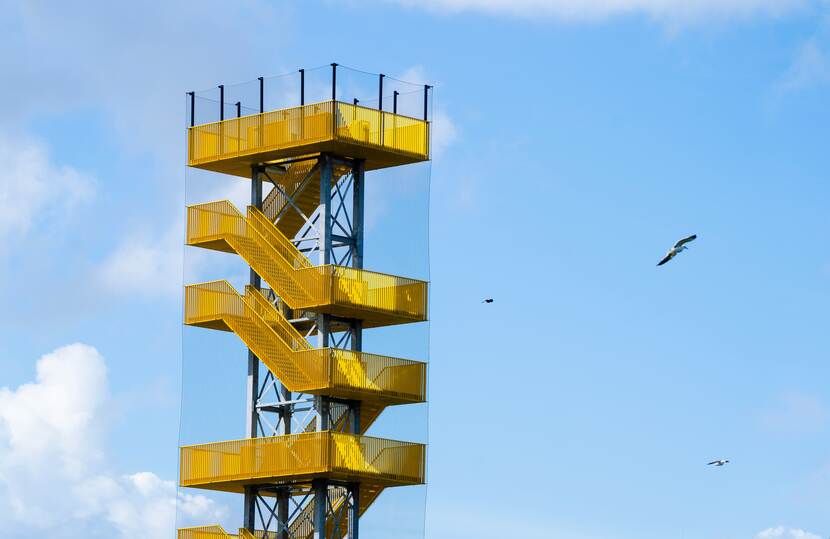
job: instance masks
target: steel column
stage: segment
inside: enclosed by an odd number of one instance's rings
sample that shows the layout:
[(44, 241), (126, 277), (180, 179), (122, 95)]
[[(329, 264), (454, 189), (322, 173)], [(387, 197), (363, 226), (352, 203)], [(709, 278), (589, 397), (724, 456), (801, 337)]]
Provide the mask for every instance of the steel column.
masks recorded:
[[(259, 360), (249, 348), (248, 355), (247, 396), (246, 427), (246, 437), (257, 438), (258, 419), (257, 398), (259, 387)], [(243, 527), (250, 531), (255, 531), (255, 521), (257, 492), (254, 487), (246, 487), (244, 494)], [(262, 208), (262, 182), (259, 167), (253, 166), (252, 170), (251, 187), (251, 205), (258, 208)], [(261, 278), (251, 267), (250, 272), (250, 284), (257, 289), (261, 288)]]
[(281, 488), (277, 490), (277, 512), (278, 528), (277, 539), (289, 539), (288, 529), (289, 523), (289, 514), (290, 492), (290, 488)]
[(328, 486), (325, 480), (314, 480), (312, 484), (314, 495), (313, 528), (314, 526), (313, 539), (326, 539), (326, 520), (327, 508)]
[(359, 510), (360, 504), (359, 497), (360, 491), (358, 482), (354, 484), (350, 485), (349, 492), (351, 499), (351, 504), (349, 508), (348, 521), (349, 526), (348, 529), (348, 539), (359, 539)]

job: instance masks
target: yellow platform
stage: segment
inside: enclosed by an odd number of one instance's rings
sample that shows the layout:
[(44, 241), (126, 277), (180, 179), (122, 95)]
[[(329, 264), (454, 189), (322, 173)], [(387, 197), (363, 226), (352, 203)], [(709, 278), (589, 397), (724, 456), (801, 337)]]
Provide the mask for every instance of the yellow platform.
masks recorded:
[(180, 447), (180, 486), (239, 493), (244, 492), (244, 486), (289, 484), (300, 484), (323, 478), (333, 481), (350, 482), (386, 487), (423, 484), (425, 477), (425, 445), (328, 431), (323, 431), (280, 436), (255, 438)]
[(327, 101), (318, 103), (229, 119), (223, 121), (195, 126), (188, 129), (188, 166), (250, 178), (251, 166), (312, 153), (329, 152), (340, 156), (365, 159), (365, 167), (369, 170), (425, 161), (429, 159), (430, 124), (426, 121), (401, 115), (337, 101)]

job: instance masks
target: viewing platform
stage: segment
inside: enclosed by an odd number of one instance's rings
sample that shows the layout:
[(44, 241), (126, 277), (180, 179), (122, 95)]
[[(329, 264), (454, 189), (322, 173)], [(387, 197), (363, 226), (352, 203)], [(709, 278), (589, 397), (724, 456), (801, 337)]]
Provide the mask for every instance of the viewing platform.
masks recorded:
[(252, 165), (275, 163), (299, 156), (326, 152), (346, 157), (364, 159), (366, 170), (386, 168), (429, 160), (430, 125), (428, 121), (348, 103), (332, 100), (233, 118), (211, 123), (188, 127), (188, 166), (249, 178)]
[(329, 431), (314, 432), (185, 446), (180, 448), (180, 486), (239, 493), (243, 493), (246, 486), (309, 483), (316, 478), (346, 483), (353, 482), (384, 487), (424, 484), (425, 476), (425, 445)]

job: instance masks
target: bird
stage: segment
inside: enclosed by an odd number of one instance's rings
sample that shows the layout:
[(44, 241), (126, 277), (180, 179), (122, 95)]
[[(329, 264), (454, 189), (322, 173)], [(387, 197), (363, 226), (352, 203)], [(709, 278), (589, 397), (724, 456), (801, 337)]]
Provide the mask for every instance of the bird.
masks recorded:
[(729, 460), (722, 459), (720, 460), (716, 460), (708, 463), (707, 465), (711, 466), (713, 465), (718, 467), (722, 467), (730, 462)]
[(492, 298), (487, 298), (483, 300), (483, 303), (487, 303), (489, 304), (494, 302), (494, 299)]
[(689, 243), (697, 238), (696, 234), (687, 237), (680, 240), (669, 250), (665, 256), (656, 266), (661, 266), (671, 260), (679, 253), (687, 249), (686, 244)]

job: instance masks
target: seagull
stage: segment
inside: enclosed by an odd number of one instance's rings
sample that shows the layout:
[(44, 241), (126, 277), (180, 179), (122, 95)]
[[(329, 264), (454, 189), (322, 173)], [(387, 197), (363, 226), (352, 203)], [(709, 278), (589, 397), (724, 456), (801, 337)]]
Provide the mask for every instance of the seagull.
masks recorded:
[(686, 244), (689, 243), (697, 238), (697, 235), (692, 235), (680, 240), (672, 247), (661, 261), (656, 266), (660, 266), (666, 263), (671, 260), (679, 253), (687, 249)]
[(713, 465), (717, 467), (721, 467), (725, 465), (731, 461), (728, 460), (717, 460), (710, 462), (706, 465), (712, 466)]
[(492, 298), (488, 298), (483, 300), (483, 303), (487, 303), (489, 304), (494, 302), (494, 299)]

